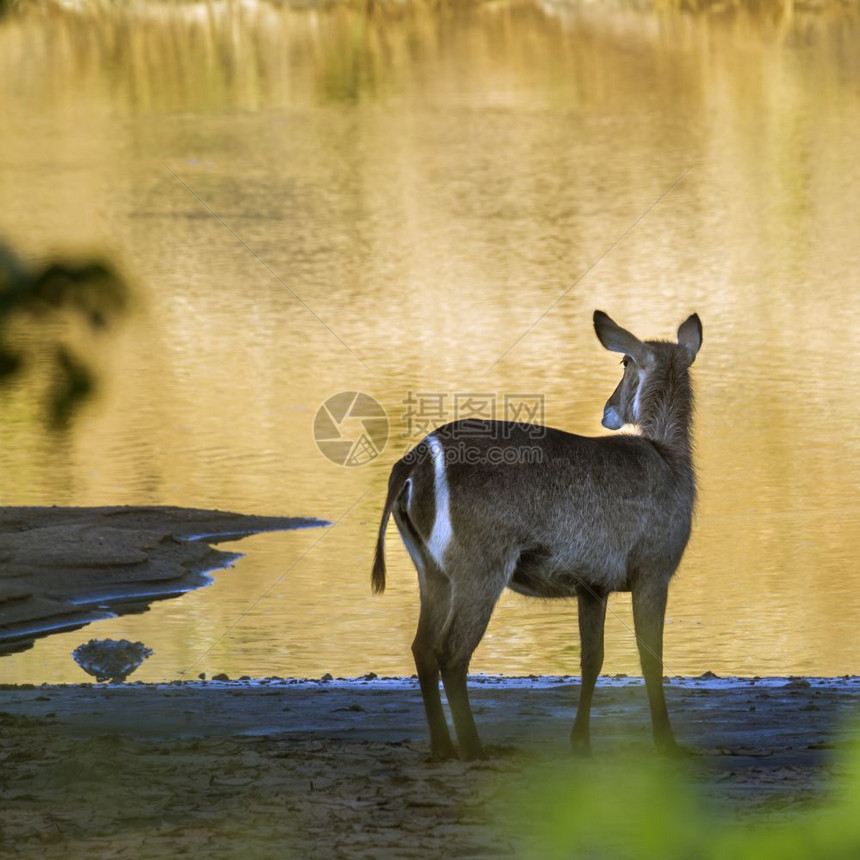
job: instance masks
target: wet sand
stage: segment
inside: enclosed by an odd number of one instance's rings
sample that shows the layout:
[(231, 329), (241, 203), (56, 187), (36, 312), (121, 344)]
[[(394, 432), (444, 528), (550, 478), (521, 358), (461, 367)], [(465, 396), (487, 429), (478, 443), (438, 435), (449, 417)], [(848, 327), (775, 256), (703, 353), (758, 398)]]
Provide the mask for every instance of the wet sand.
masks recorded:
[[(148, 684), (0, 687), (0, 843), (21, 857), (159, 857), (198, 852), (207, 857), (489, 857), (528, 856), (517, 833), (540, 824), (541, 810), (526, 789), (558, 766), (572, 777), (641, 756), (653, 758), (644, 687), (630, 679), (601, 679), (593, 710), (593, 759), (572, 759), (566, 744), (578, 691), (576, 678), (499, 679), (475, 677), (471, 684), (476, 717), (492, 757), (487, 763), (431, 763), (417, 681), (374, 678), (322, 681), (273, 680)], [(680, 765), (718, 813), (758, 821), (784, 821), (837, 789), (844, 772), (840, 753), (855, 735), (848, 722), (860, 700), (860, 678), (839, 679), (673, 680), (667, 692), (678, 738), (697, 753)]]
[(152, 601), (176, 596), (212, 582), (208, 572), (231, 565), (238, 555), (214, 549), (210, 544), (240, 538), (263, 531), (292, 529), (328, 525), (325, 521), (307, 518), (251, 516), (218, 511), (170, 507), (0, 507), (0, 654), (30, 648), (37, 637), (84, 626), (90, 622), (122, 614), (145, 611)]

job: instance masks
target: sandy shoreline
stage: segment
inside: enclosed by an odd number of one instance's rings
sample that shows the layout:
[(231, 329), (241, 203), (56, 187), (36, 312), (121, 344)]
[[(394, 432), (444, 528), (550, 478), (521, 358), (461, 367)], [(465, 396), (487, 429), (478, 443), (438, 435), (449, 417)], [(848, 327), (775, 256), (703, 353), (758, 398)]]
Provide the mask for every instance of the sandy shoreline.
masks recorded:
[[(578, 689), (576, 678), (505, 679), (476, 677), (471, 684), (476, 717), (493, 757), (484, 763), (430, 763), (420, 692), (414, 679), (367, 679), (320, 681), (281, 679), (163, 684), (3, 686), (0, 690), (0, 829), (3, 846), (26, 857), (113, 856), (155, 857), (202, 850), (206, 856), (299, 857), (525, 856), (516, 832), (539, 821), (540, 809), (531, 809), (518, 791), (558, 765), (574, 776), (641, 756), (652, 759), (645, 689), (634, 679), (601, 679), (593, 713), (594, 758), (585, 761), (571, 758), (566, 746)], [(666, 691), (678, 738), (697, 753), (681, 766), (717, 811), (762, 821), (782, 821), (837, 789), (844, 770), (841, 753), (856, 734), (848, 722), (860, 701), (860, 678), (835, 679), (675, 680)]]

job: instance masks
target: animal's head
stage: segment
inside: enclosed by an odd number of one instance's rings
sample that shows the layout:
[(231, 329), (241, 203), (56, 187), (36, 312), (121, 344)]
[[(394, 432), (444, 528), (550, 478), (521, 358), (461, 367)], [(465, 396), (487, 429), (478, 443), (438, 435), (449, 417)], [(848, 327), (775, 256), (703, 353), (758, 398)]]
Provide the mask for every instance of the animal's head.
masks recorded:
[(619, 326), (606, 314), (599, 310), (594, 312), (594, 325), (597, 336), (606, 349), (622, 354), (624, 369), (622, 379), (604, 407), (602, 423), (607, 429), (616, 430), (627, 424), (641, 424), (649, 406), (661, 391), (671, 395), (673, 385), (686, 381), (687, 371), (694, 361), (702, 343), (702, 325), (697, 314), (693, 314), (678, 328), (677, 343), (661, 341), (641, 341), (630, 332)]

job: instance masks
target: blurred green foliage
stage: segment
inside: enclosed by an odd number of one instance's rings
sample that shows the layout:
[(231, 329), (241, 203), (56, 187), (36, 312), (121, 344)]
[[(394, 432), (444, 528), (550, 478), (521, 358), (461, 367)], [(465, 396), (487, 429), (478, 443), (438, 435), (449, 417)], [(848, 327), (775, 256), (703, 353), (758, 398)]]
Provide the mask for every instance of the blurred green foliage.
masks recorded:
[[(97, 376), (68, 333), (68, 324), (72, 318), (90, 334), (102, 331), (127, 310), (129, 290), (126, 282), (112, 265), (102, 260), (91, 260), (80, 262), (50, 261), (35, 267), (24, 264), (8, 246), (0, 242), (0, 387), (33, 371), (38, 364), (45, 365), (50, 382), (45, 400), (46, 420), (51, 429), (62, 430), (67, 427), (77, 406), (92, 395)], [(27, 330), (27, 336), (21, 336), (22, 329)], [(38, 336), (33, 336), (31, 329), (38, 331)]]
[(523, 856), (545, 860), (577, 858), (633, 858), (637, 860), (689, 860), (807, 860), (811, 858), (855, 858), (860, 856), (860, 748), (851, 749), (847, 779), (838, 779), (826, 805), (810, 806), (796, 811), (789, 820), (774, 824), (736, 819), (708, 802), (681, 763), (654, 759), (616, 762), (584, 761), (565, 769), (533, 788), (523, 798), (523, 805), (540, 811), (524, 841)]

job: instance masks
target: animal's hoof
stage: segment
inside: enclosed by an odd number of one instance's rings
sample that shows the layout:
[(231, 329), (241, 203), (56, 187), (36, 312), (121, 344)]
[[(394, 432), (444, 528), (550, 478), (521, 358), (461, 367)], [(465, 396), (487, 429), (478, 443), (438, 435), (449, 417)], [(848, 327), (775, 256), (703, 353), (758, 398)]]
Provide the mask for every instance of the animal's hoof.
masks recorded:
[(589, 740), (583, 740), (575, 738), (571, 738), (571, 749), (573, 756), (580, 758), (587, 758), (591, 757), (592, 753), (591, 745)]
[(677, 760), (682, 760), (690, 758), (697, 755), (696, 751), (672, 741), (657, 744), (658, 752), (664, 757)]
[(520, 749), (515, 746), (507, 744), (489, 744), (484, 748), (488, 759), (493, 759), (508, 758), (516, 756), (520, 754)]
[(462, 761), (467, 762), (488, 760), (488, 754), (480, 747), (476, 749), (462, 751), (460, 757)]
[(453, 746), (440, 749), (432, 749), (427, 761), (429, 763), (439, 763), (453, 760), (458, 758), (457, 753)]

